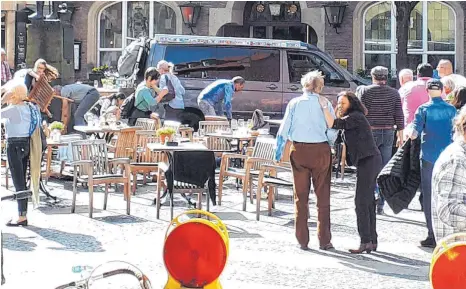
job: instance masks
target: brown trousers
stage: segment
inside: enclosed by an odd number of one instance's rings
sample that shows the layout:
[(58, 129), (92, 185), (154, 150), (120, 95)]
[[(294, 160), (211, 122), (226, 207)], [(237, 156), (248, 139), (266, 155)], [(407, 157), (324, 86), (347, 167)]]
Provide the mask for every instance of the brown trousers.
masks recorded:
[(294, 142), (290, 152), (290, 159), (293, 171), (294, 185), (295, 211), (295, 231), (296, 237), (300, 245), (307, 246), (309, 242), (309, 231), (308, 227), (309, 209), (309, 195), (311, 183), (311, 177), (317, 199), (317, 207), (318, 217), (317, 229), (320, 246), (325, 246), (331, 242), (330, 219), (330, 194), (331, 172), (331, 150), (328, 143), (300, 143)]

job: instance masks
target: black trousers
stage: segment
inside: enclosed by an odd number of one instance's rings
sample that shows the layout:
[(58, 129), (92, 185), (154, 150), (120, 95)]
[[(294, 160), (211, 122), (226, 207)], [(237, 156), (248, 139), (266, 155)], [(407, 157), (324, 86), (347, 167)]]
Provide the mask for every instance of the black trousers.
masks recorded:
[[(7, 138), (7, 154), (8, 164), (16, 191), (22, 191), (27, 190), (27, 180), (26, 175), (30, 152), (30, 137), (26, 137), (16, 138)], [(19, 216), (27, 216), (28, 199), (23, 199), (21, 200), (17, 200), (18, 206), (18, 210)]]
[(382, 168), (382, 160), (381, 155), (375, 155), (359, 160), (357, 167), (357, 178), (355, 199), (357, 222), (358, 231), (361, 239), (361, 243), (377, 243), (376, 220), (376, 203), (374, 193), (376, 185), (376, 179)]

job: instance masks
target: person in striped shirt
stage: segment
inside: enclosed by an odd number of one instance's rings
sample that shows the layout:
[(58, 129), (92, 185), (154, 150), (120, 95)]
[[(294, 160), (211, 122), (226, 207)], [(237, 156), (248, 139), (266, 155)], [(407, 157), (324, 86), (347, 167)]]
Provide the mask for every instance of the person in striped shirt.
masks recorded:
[[(399, 93), (397, 90), (387, 85), (388, 75), (388, 68), (381, 66), (376, 66), (371, 71), (372, 81), (372, 85), (358, 87), (357, 94), (361, 101), (368, 110), (366, 117), (371, 126), (373, 136), (377, 146), (382, 156), (382, 165), (385, 166), (392, 157), (392, 147), (394, 142), (395, 132), (395, 128), (397, 131), (397, 146), (400, 145), (403, 139), (403, 130), (405, 126), (401, 100)], [(384, 198), (380, 196), (377, 206), (377, 214), (383, 214)]]

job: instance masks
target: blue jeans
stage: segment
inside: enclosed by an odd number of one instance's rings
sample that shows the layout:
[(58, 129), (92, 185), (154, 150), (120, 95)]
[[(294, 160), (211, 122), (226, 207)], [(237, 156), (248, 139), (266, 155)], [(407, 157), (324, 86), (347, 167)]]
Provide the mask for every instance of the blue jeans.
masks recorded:
[(423, 197), (423, 201), (424, 213), (426, 221), (426, 225), (428, 230), (428, 238), (434, 238), (432, 219), (431, 208), (431, 190), (432, 174), (434, 166), (434, 163), (421, 159), (421, 184), (420, 186)]
[[(372, 132), (375, 142), (381, 154), (382, 158), (382, 169), (388, 163), (392, 156), (392, 152), (394, 139), (394, 135), (395, 131), (392, 129), (374, 129)], [(378, 202), (378, 206), (383, 209), (384, 204), (384, 200), (381, 194)]]

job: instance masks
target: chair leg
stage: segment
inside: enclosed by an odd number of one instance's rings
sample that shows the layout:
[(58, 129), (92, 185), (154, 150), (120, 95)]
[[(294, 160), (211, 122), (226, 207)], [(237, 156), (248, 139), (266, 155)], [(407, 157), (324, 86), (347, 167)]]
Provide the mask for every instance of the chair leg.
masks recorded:
[(137, 172), (135, 171), (134, 170), (133, 175), (132, 191), (133, 196), (134, 195), (135, 195), (137, 187)]
[(89, 179), (89, 218), (92, 218), (93, 216), (93, 194), (94, 192), (93, 187), (93, 183), (91, 179)]
[(260, 209), (261, 195), (262, 187), (262, 183), (259, 179), (258, 183), (256, 197), (256, 220), (259, 221), (260, 219)]
[(130, 178), (128, 175), (128, 181), (124, 183), (124, 193), (126, 196), (127, 207), (126, 210), (127, 215), (130, 215), (130, 204), (131, 198), (130, 187)]
[(246, 211), (247, 201), (247, 192), (248, 190), (247, 191), (248, 186), (246, 177), (243, 181), (243, 211)]
[(77, 188), (77, 178), (76, 167), (74, 171), (73, 184), (73, 195), (72, 204), (71, 213), (75, 213), (76, 202)]
[(224, 177), (222, 171), (219, 175), (219, 179), (218, 194), (218, 206), (221, 206), (222, 196), (223, 189)]
[(160, 217), (160, 211), (161, 203), (160, 205), (161, 199), (160, 191), (161, 189), (161, 172), (159, 169), (158, 174), (157, 182), (156, 193), (156, 218), (159, 219)]
[[(248, 186), (250, 194), (250, 203), (253, 204), (253, 197), (254, 199), (253, 192), (253, 182), (251, 177), (248, 181)], [(259, 197), (260, 199), (260, 194)], [(256, 197), (257, 199), (257, 196)]]
[[(198, 193), (198, 204), (197, 206), (198, 210), (202, 210), (202, 198), (203, 192), (199, 192), (201, 193)], [(201, 214), (198, 214), (198, 218), (201, 218)]]
[(270, 187), (269, 185), (268, 196), (268, 216), (272, 216), (272, 208), (274, 208), (274, 193), (276, 189), (276, 187)]
[(107, 209), (107, 205), (108, 195), (109, 186), (110, 185), (106, 184), (105, 185), (104, 201), (103, 210), (106, 210)]
[(142, 175), (143, 175), (143, 184), (146, 185), (147, 183), (146, 174), (144, 171)]

